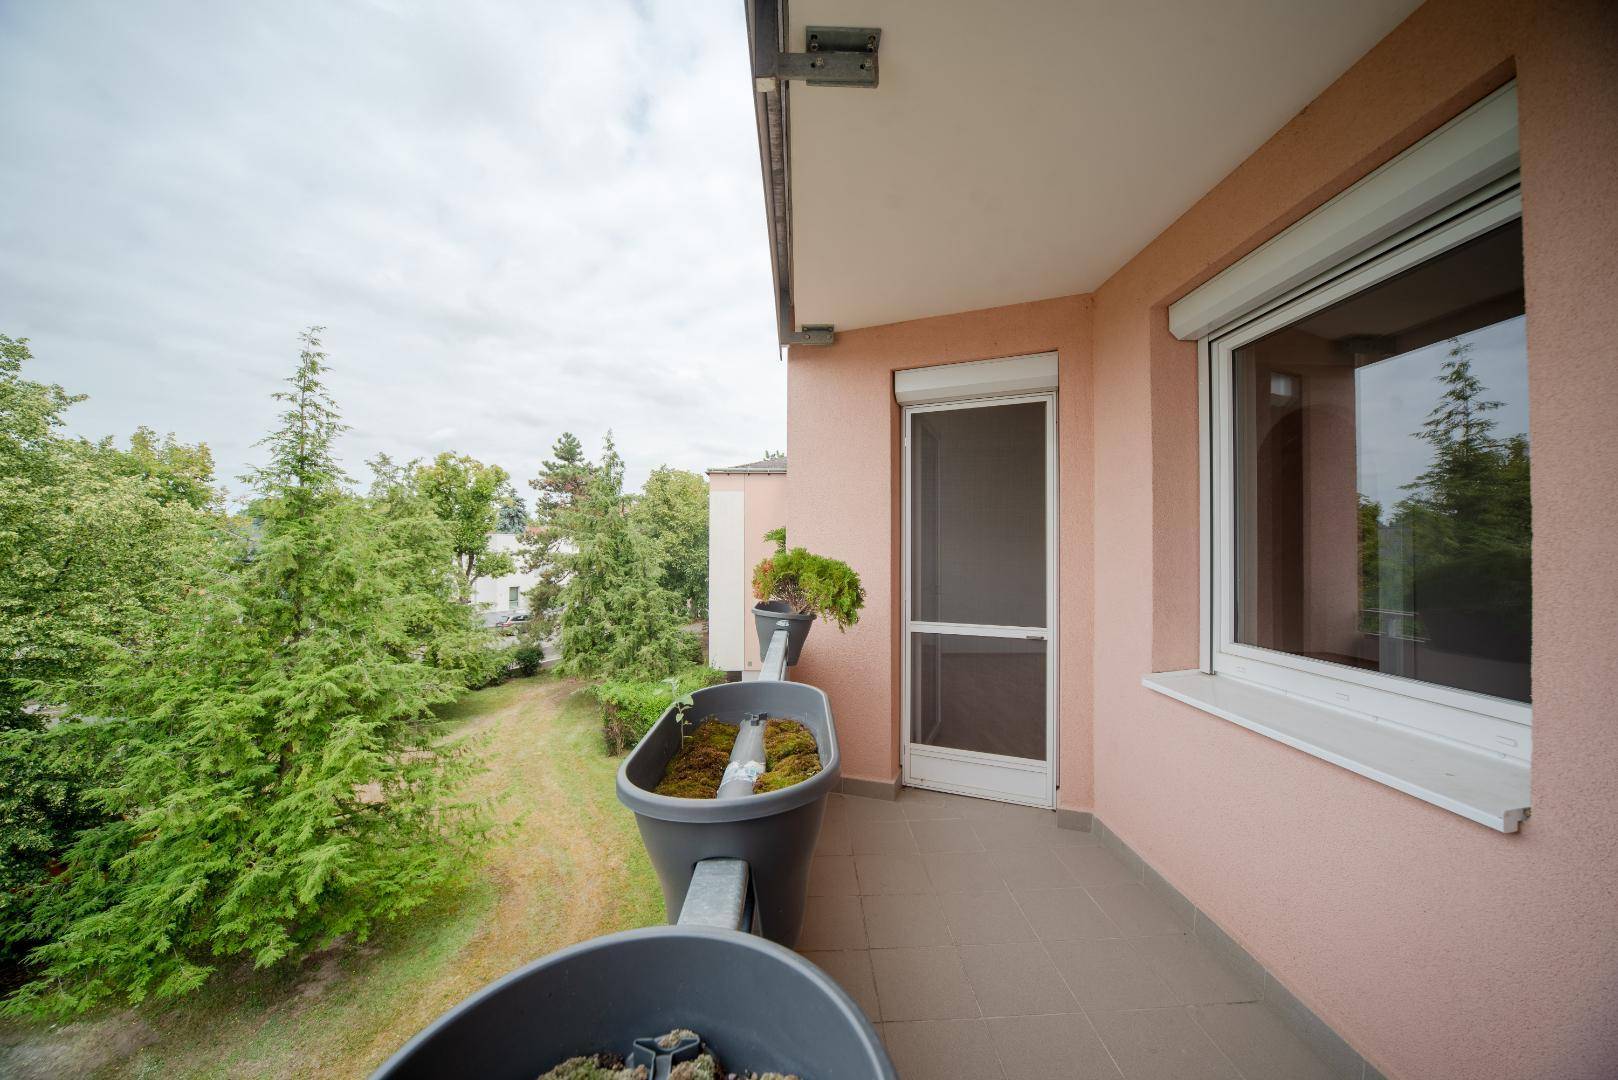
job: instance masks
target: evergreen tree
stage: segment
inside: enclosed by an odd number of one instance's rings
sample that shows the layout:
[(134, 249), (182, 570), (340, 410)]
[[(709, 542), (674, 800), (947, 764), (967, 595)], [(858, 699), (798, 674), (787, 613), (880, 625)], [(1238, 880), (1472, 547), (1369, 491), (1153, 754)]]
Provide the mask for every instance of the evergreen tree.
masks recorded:
[(565, 516), (581, 498), (595, 473), (595, 466), (587, 460), (579, 439), (570, 432), (563, 432), (553, 444), (552, 458), (542, 462), (539, 474), (528, 483), (537, 492), (534, 514), (524, 531), (520, 545), (520, 559), (523, 570), (537, 574), (537, 580), (526, 590), (534, 633), (544, 633), (555, 628), (555, 617), (566, 572), (566, 556), (563, 529)]
[(559, 532), (571, 550), (562, 562), (567, 577), (560, 594), (562, 667), (567, 673), (585, 676), (608, 676), (619, 679), (655, 679), (665, 677), (689, 660), (689, 641), (682, 632), (677, 597), (662, 585), (658, 546), (631, 512), (631, 500), (622, 492), (623, 466), (609, 432), (601, 461), (575, 503), (559, 517)]
[[(131, 452), (62, 435), (63, 414), (81, 397), (25, 377), (22, 367), (33, 360), (27, 341), (0, 336), (0, 943), (25, 941), (29, 937), (21, 912), (80, 830), (105, 819), (89, 793), (109, 759), (84, 744), (85, 726), (58, 719), (62, 700), (109, 663), (148, 648), (155, 623), (194, 585), (213, 518), (173, 491), (136, 446)], [(188, 490), (211, 490), (211, 465), (205, 447), (184, 447), (170, 439), (152, 457), (187, 461)]]
[(1431, 466), (1406, 488), (1410, 493), (1396, 508), (1393, 523), (1411, 535), (1410, 607), (1419, 613), (1421, 630), (1439, 646), (1526, 662), (1530, 635), (1532, 538), (1529, 454), (1527, 435), (1496, 437), (1498, 401), (1486, 399), (1487, 390), (1471, 369), (1472, 343), (1455, 340), (1437, 379), (1443, 391), (1417, 436), (1433, 447)]
[(462, 865), (484, 829), (485, 817), (457, 795), (476, 765), (464, 743), (446, 743), (431, 706), (456, 696), (458, 680), (423, 660), (396, 583), (385, 572), (390, 553), (369, 504), (346, 493), (332, 446), (343, 425), (320, 379), (326, 366), (316, 327), (304, 334), (299, 366), (279, 398), (287, 406), (280, 425), (266, 440), (269, 463), (250, 474), (256, 535), (250, 546), (220, 545), (204, 576), (160, 622), (150, 648), (107, 658), (94, 683), (79, 687), (69, 704), (104, 721), (86, 727), (119, 755), (96, 798), (111, 819), (79, 834), (62, 873), (38, 894), (26, 931), (47, 942), (31, 955), (38, 974), (5, 1004), (8, 1012), (69, 1014), (109, 999), (171, 998), (201, 985), (223, 959), (248, 958), (261, 967), (306, 954), (347, 934), (363, 940), (376, 925), (419, 904)]

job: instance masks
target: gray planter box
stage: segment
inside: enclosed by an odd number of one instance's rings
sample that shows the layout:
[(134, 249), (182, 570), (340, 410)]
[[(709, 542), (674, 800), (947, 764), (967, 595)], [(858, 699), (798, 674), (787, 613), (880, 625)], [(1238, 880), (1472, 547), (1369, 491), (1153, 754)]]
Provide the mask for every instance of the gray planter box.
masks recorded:
[(769, 601), (755, 605), (753, 610), (761, 657), (767, 654), (771, 638), (781, 622), (785, 621), (788, 634), (786, 664), (791, 667), (797, 663), (807, 636), (815, 619), (815, 615), (797, 613), (786, 603), (778, 601)]
[(726, 1068), (737, 1071), (777, 1070), (819, 1080), (897, 1080), (880, 1040), (858, 1008), (830, 978), (809, 962), (766, 940), (732, 931), (681, 927), (655, 927), (596, 938), (549, 955), (485, 987), (430, 1025), (373, 1074), (372, 1080), (438, 1080), (445, 1077), (477, 1077), (481, 1080), (530, 1080), (569, 1057), (609, 1050), (629, 1056), (635, 1039), (658, 1036), (680, 1026), (701, 1033)]
[(678, 921), (696, 862), (710, 857), (746, 860), (752, 879), (759, 934), (790, 947), (797, 941), (802, 922), (810, 863), (828, 797), (837, 784), (840, 767), (834, 727), (826, 694), (806, 684), (762, 680), (716, 686), (694, 692), (691, 723), (710, 718), (738, 725), (751, 713), (798, 720), (814, 733), (822, 765), (821, 773), (801, 783), (778, 791), (729, 799), (687, 799), (657, 795), (654, 790), (680, 743), (678, 724), (671, 706), (623, 762), (617, 777), (618, 798), (635, 813), (641, 836), (662, 885), (669, 922)]

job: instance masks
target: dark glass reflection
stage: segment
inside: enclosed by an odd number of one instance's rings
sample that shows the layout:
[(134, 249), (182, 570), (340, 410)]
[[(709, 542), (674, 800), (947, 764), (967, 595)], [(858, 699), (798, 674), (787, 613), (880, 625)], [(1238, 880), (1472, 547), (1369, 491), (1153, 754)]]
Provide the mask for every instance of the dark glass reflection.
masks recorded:
[(1511, 223), (1235, 352), (1238, 642), (1526, 702), (1529, 688), (1531, 544), (1527, 373), (1520, 223)]

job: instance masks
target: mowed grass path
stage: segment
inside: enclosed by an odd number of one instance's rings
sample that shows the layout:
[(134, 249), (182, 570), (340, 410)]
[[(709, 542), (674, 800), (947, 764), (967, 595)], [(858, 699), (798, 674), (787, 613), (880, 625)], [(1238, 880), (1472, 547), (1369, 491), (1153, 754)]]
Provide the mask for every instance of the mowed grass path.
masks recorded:
[(619, 759), (603, 754), (594, 700), (577, 683), (543, 678), (522, 679), (468, 695), (448, 710), (462, 734), (483, 736), (489, 771), (477, 783), (480, 794), (497, 799), (496, 816), (512, 828), (468, 876), (470, 880), (355, 948), (335, 949), (285, 973), (225, 973), (193, 999), (176, 1006), (95, 1016), (54, 1031), (11, 1024), (0, 1028), (0, 1075), (129, 1078), (362, 1078), (424, 1025), (486, 982), (558, 948), (603, 933), (662, 922), (661, 894), (630, 814), (617, 803), (613, 782)]

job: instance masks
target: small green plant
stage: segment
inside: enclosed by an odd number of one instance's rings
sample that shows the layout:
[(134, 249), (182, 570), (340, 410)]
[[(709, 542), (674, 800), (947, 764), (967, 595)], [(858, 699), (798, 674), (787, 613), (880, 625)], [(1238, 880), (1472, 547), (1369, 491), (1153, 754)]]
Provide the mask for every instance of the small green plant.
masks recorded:
[(526, 677), (535, 675), (541, 668), (544, 656), (542, 647), (536, 643), (527, 643), (515, 647), (512, 651), (512, 665), (517, 671), (519, 675)]
[(770, 530), (763, 534), (763, 539), (774, 544), (776, 553), (780, 554), (786, 551), (787, 535), (785, 525)]
[[(753, 592), (758, 601), (777, 601), (785, 603), (800, 614), (813, 614), (834, 623), (841, 631), (856, 623), (865, 600), (865, 593), (857, 573), (842, 561), (811, 553), (803, 547), (782, 550), (760, 562), (753, 572)], [(780, 541), (784, 545), (784, 529)]]

